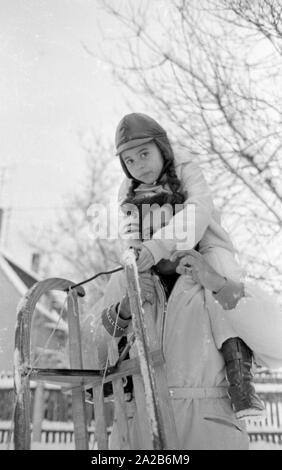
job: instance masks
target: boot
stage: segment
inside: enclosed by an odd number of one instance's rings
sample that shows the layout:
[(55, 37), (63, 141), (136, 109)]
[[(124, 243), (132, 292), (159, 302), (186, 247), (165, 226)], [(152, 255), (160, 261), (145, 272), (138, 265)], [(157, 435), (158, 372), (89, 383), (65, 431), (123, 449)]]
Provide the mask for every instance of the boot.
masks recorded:
[(229, 338), (223, 343), (221, 351), (225, 361), (227, 378), (229, 383), (229, 387), (228, 391), (233, 409), (238, 419), (247, 418), (260, 419), (265, 416), (265, 408), (263, 403), (256, 393), (252, 380), (253, 376), (252, 370), (252, 350), (238, 337), (236, 338)]

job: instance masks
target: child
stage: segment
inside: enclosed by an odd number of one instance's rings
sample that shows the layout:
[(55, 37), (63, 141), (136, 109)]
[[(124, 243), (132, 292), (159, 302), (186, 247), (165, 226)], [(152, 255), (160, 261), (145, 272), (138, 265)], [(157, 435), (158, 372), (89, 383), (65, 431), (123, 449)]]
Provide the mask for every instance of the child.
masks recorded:
[[(188, 157), (177, 158), (174, 154), (164, 129), (155, 121), (147, 115), (139, 113), (132, 113), (124, 117), (118, 125), (116, 136), (117, 154), (126, 177), (120, 188), (119, 197), (120, 204), (126, 212), (129, 204), (134, 204), (138, 210), (139, 220), (132, 221), (132, 213), (125, 226), (125, 230), (134, 241), (130, 240), (131, 245), (139, 248), (138, 271), (142, 272), (153, 268), (159, 275), (169, 296), (178, 277), (177, 270), (177, 261), (172, 263), (170, 259), (171, 255), (177, 248), (176, 240), (171, 239), (167, 240), (162, 237), (163, 225), (150, 227), (150, 215), (142, 210), (145, 204), (157, 204), (161, 207), (172, 207), (172, 217), (166, 226), (176, 222), (177, 217), (176, 204), (193, 204), (195, 208), (195, 247), (206, 259), (213, 268), (235, 281), (240, 280), (241, 271), (234, 258), (234, 249), (227, 233), (221, 226), (218, 212), (214, 208), (210, 191), (198, 166)], [(232, 330), (224, 320), (224, 316), (211, 313), (212, 330), (217, 344), (224, 357), (231, 401), (237, 418), (263, 415), (264, 405), (256, 394), (252, 381), (252, 351), (239, 337), (235, 337)], [(224, 287), (224, 283), (217, 292), (213, 292), (214, 299)]]

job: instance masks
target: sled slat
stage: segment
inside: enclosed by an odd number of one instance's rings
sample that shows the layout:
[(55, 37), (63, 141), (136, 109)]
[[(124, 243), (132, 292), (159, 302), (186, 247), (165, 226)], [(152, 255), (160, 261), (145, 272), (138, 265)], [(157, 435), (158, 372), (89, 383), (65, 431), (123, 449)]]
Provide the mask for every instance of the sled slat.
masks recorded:
[[(132, 317), (132, 325), (135, 338), (135, 342), (129, 351), (130, 359), (122, 361), (117, 370), (112, 370), (103, 378), (103, 371), (83, 369), (78, 303), (78, 296), (84, 296), (83, 287), (73, 289), (67, 299), (67, 307), (69, 330), (70, 369), (50, 369), (30, 368), (30, 329), (32, 315), (40, 296), (53, 289), (67, 291), (73, 283), (65, 279), (54, 278), (36, 283), (26, 294), (19, 309), (15, 339), (15, 387), (17, 391), (17, 404), (15, 412), (15, 449), (30, 449), (30, 379), (63, 384), (67, 390), (72, 390), (72, 402), (75, 442), (76, 449), (87, 450), (89, 441), (86, 415), (85, 390), (92, 387), (95, 407), (95, 438), (99, 449), (107, 450), (109, 446), (106, 417), (106, 411), (103, 384), (112, 381), (119, 449), (131, 449), (136, 436), (138, 449), (177, 449), (176, 428), (166, 378), (165, 364), (153, 319), (152, 305), (147, 302), (142, 305), (134, 254), (130, 251), (127, 255), (125, 266), (125, 273)], [(132, 376), (134, 387), (134, 402), (126, 403), (122, 377)], [(110, 364), (114, 365), (118, 358), (118, 350), (115, 338), (109, 350)]]
[[(74, 290), (67, 300), (68, 308), (69, 340), (70, 367), (83, 369), (82, 359), (81, 338), (80, 333), (79, 314), (77, 298), (77, 294)], [(81, 450), (88, 450), (88, 435), (86, 419), (86, 414), (85, 393), (82, 387), (72, 390), (72, 404), (75, 440), (76, 449)]]
[[(154, 373), (156, 388), (156, 392), (158, 399), (158, 403), (160, 411), (162, 423), (162, 431), (164, 434), (168, 449), (179, 449), (176, 426), (172, 406), (172, 401), (170, 396), (166, 378), (165, 363), (154, 364)], [(158, 341), (156, 329), (153, 319), (150, 303), (146, 302), (143, 307), (145, 312), (145, 320), (149, 338), (149, 342), (150, 348), (154, 348), (158, 347)]]
[[(82, 383), (85, 388), (89, 388), (94, 384), (100, 384), (102, 380), (102, 376), (95, 376), (91, 370), (92, 369), (52, 369), (34, 368), (30, 375), (30, 379), (35, 380), (43, 380), (46, 382), (54, 382), (64, 384), (66, 387), (68, 384), (76, 386)], [(119, 366), (118, 371), (108, 375), (104, 378), (104, 383), (109, 382), (125, 375), (138, 374), (140, 373), (140, 366), (138, 356), (129, 360), (124, 360)], [(154, 364), (162, 364), (164, 361), (161, 350), (157, 350), (150, 353)]]
[(108, 440), (106, 420), (105, 406), (104, 397), (102, 389), (102, 385), (96, 385), (92, 387), (93, 393), (94, 406), (95, 418), (95, 439), (97, 442), (99, 450), (108, 450)]
[[(115, 418), (118, 424), (119, 446), (121, 450), (129, 450), (131, 447), (129, 431), (129, 426), (127, 414), (127, 406), (125, 400), (125, 396), (123, 386), (122, 378), (119, 377), (112, 381), (115, 409)], [(115, 364), (119, 357), (118, 351), (118, 347), (115, 341), (113, 341), (109, 344), (108, 351), (110, 364)]]
[[(140, 449), (144, 449), (153, 450), (153, 446), (151, 436), (150, 426), (148, 418), (147, 407), (145, 397), (145, 393), (144, 386), (142, 378), (140, 374), (134, 374), (132, 378), (133, 378), (134, 392), (135, 397), (137, 414), (136, 417), (139, 434)], [(138, 354), (135, 343), (131, 348), (130, 355), (132, 357), (137, 356)]]
[[(34, 313), (37, 303), (42, 295), (46, 294), (52, 290), (64, 291), (75, 284), (69, 280), (58, 278), (51, 278), (43, 281), (37, 282), (29, 289), (23, 297), (18, 305), (17, 320), (15, 334), (14, 369), (14, 385), (16, 401), (14, 419), (14, 442), (15, 450), (29, 450), (31, 441), (30, 410), (30, 379), (31, 375), (30, 368), (30, 336), (32, 317)], [(85, 294), (84, 288), (80, 286), (75, 290), (79, 296), (83, 297)]]

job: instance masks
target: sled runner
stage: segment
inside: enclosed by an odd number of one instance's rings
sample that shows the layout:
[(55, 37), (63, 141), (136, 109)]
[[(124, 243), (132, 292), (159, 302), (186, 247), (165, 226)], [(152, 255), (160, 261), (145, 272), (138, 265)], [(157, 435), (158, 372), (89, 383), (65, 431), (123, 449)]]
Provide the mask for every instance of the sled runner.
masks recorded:
[[(146, 302), (142, 305), (134, 252), (129, 249), (125, 255), (125, 272), (131, 312), (134, 340), (129, 352), (130, 358), (122, 361), (119, 356), (117, 343), (114, 337), (108, 348), (108, 366), (102, 370), (83, 369), (78, 299), (86, 294), (83, 287), (65, 279), (53, 278), (38, 282), (28, 291), (22, 300), (18, 312), (15, 337), (14, 375), (16, 402), (14, 421), (14, 441), (15, 449), (30, 449), (31, 441), (30, 410), (30, 379), (60, 384), (72, 391), (72, 404), (75, 444), (76, 449), (88, 449), (89, 443), (86, 415), (85, 390), (92, 387), (95, 413), (95, 437), (99, 449), (108, 449), (108, 436), (105, 415), (104, 383), (112, 382), (112, 386), (119, 445), (119, 449), (132, 449), (128, 411), (130, 405), (133, 409), (138, 423), (141, 449), (178, 449), (176, 430), (170, 396), (166, 381), (165, 365), (163, 355), (158, 345), (150, 304)], [(69, 347), (70, 369), (48, 369), (32, 367), (30, 360), (30, 335), (32, 315), (41, 296), (52, 290), (72, 292), (67, 299), (67, 318), (69, 330)], [(134, 402), (129, 405), (124, 394), (123, 379), (127, 376), (132, 376), (134, 387)]]

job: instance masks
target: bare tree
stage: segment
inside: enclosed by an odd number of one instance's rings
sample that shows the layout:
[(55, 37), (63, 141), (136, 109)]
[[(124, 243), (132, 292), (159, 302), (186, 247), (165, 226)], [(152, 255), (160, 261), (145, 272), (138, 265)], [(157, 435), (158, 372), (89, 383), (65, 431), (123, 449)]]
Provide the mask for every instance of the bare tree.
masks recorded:
[[(44, 277), (65, 277), (76, 282), (88, 279), (98, 272), (110, 270), (120, 264), (118, 256), (117, 240), (96, 237), (93, 231), (93, 222), (90, 210), (93, 204), (103, 204), (107, 210), (113, 196), (112, 191), (115, 186), (117, 175), (113, 167), (113, 149), (105, 146), (98, 139), (93, 143), (83, 145), (87, 157), (86, 172), (84, 181), (77, 185), (73, 193), (66, 196), (66, 205), (64, 210), (58, 215), (57, 222), (51, 226), (34, 241), (30, 240), (30, 244), (42, 253), (44, 264)], [(87, 294), (85, 301), (85, 310), (91, 308), (103, 293), (105, 283), (109, 280), (109, 275), (103, 275), (85, 286)]]
[[(282, 138), (281, 123), (282, 95), (280, 83), (281, 59), (281, 24), (279, 2), (273, 0), (248, 2), (225, 0), (204, 0), (199, 2), (180, 0), (145, 2), (113, 2), (102, 0), (103, 8), (122, 26), (123, 36), (105, 38), (104, 60), (111, 66), (113, 74), (135, 95), (139, 95), (142, 110), (160, 120), (175, 145), (195, 154), (203, 168), (214, 193), (215, 203), (223, 210), (225, 227), (229, 230), (249, 275), (271, 289), (281, 293), (282, 270), (282, 256), (281, 229), (282, 223), (281, 154)], [(107, 43), (111, 48), (111, 54), (107, 54)]]
[[(217, 14), (220, 19), (236, 25), (238, 27), (248, 29), (253, 33), (258, 33), (257, 37), (264, 37), (277, 52), (282, 56), (282, 8), (280, 0), (257, 0), (253, 1), (247, 0), (218, 0), (214, 2), (217, 9)], [(225, 11), (225, 16), (220, 15), (220, 11)], [(226, 12), (231, 13), (231, 15), (226, 16)]]

